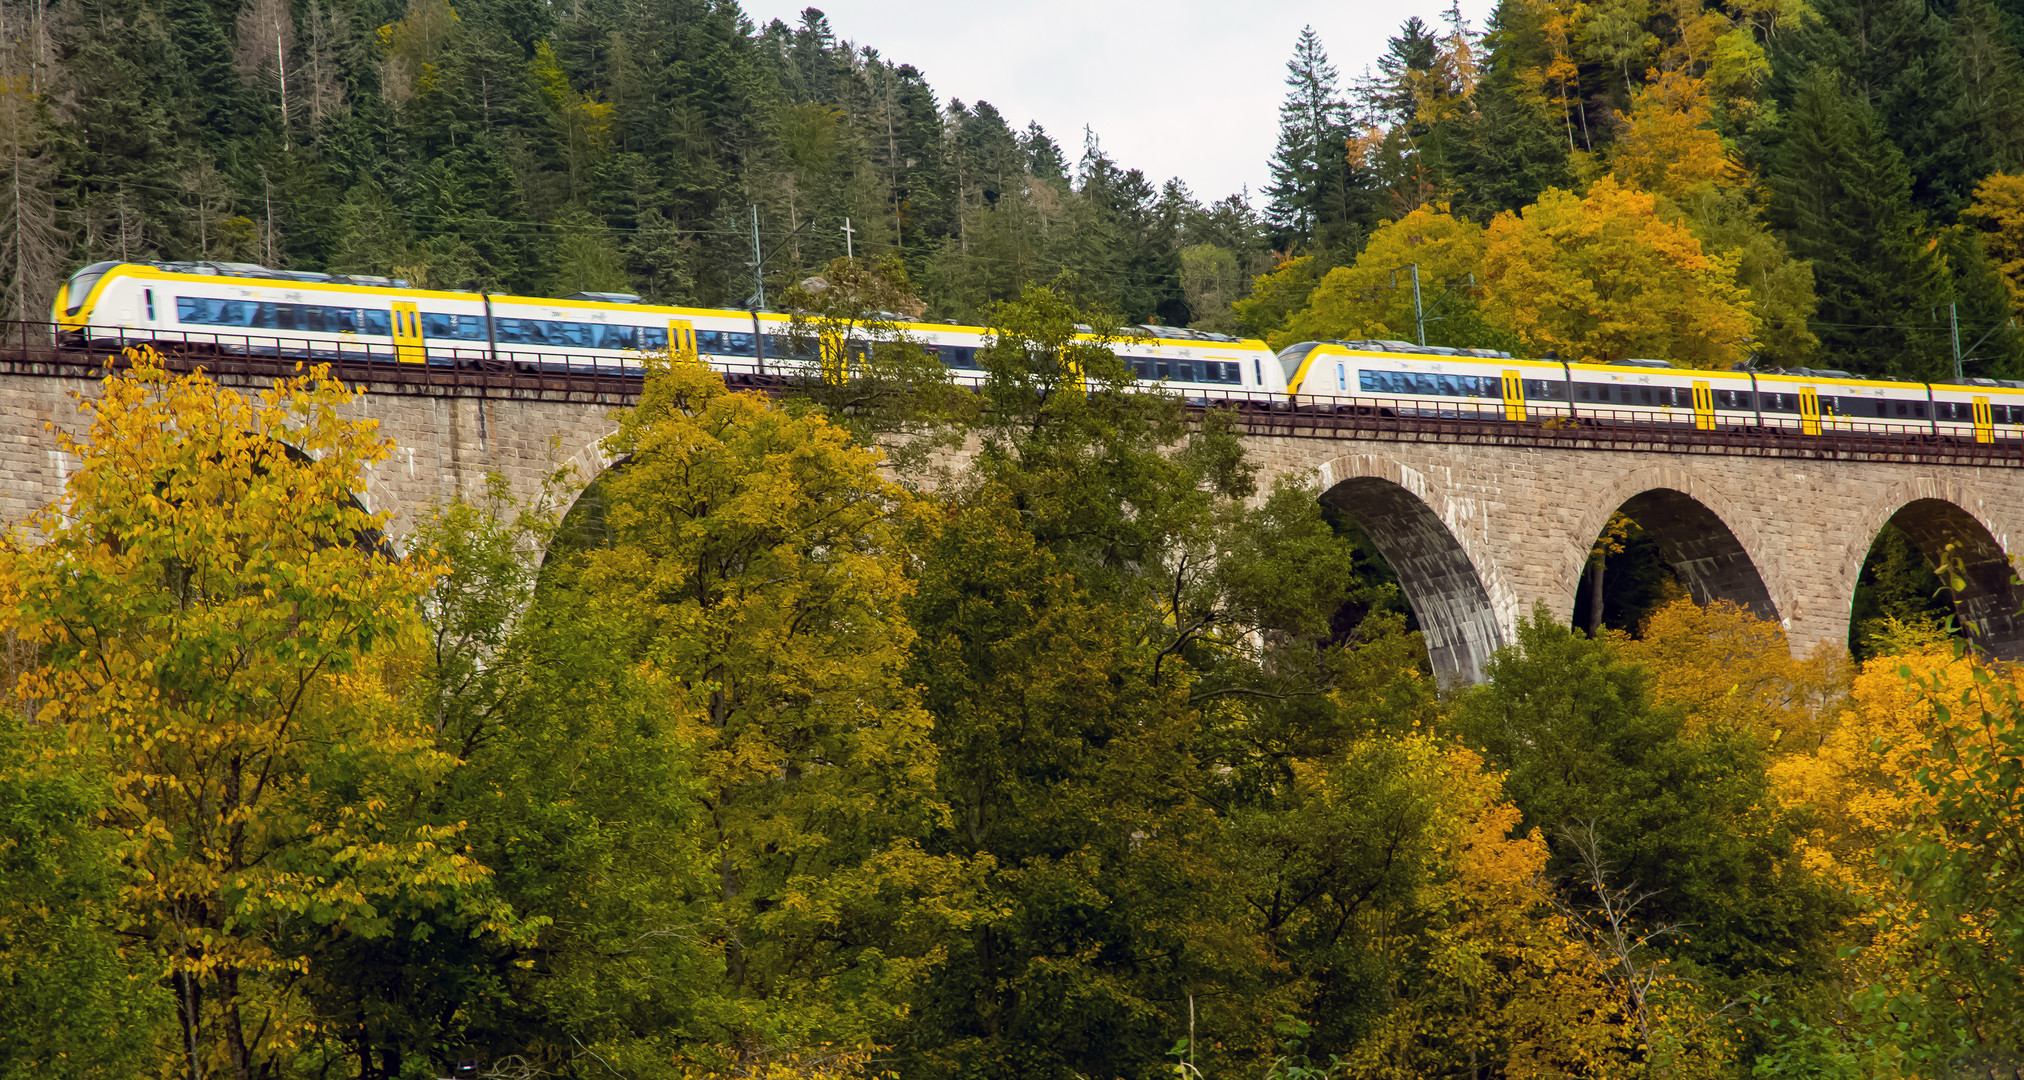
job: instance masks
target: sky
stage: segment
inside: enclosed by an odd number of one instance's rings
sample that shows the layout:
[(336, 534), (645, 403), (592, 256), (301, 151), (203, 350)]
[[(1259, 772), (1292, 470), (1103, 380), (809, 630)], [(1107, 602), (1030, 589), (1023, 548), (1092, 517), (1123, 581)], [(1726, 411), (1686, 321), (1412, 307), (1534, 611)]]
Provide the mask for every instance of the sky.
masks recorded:
[[(1203, 203), (1248, 188), (1255, 206), (1268, 179), (1288, 61), (1303, 25), (1313, 25), (1346, 86), (1374, 65), (1406, 17), (1416, 14), (1438, 31), (1447, 0), (1250, 0), (999, 0), (814, 0), (840, 38), (878, 49), (884, 59), (918, 67), (942, 100), (989, 101), (1018, 129), (1037, 119), (1071, 159), (1079, 159), (1085, 124), (1094, 129), (1106, 154), (1125, 168), (1141, 168), (1156, 185), (1178, 176)], [(745, 10), (762, 25), (776, 17), (794, 26), (811, 0), (745, 0)], [(1479, 33), (1494, 0), (1461, 0), (1461, 12)]]

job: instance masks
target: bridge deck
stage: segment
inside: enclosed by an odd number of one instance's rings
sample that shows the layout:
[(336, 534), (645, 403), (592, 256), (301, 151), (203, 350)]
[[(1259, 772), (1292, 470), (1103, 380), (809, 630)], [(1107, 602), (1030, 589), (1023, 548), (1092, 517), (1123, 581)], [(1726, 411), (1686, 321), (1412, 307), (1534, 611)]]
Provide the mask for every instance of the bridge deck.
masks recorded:
[[(1502, 401), (1459, 400), (1434, 406), (1426, 402), (1372, 397), (1301, 395), (1297, 402), (1278, 394), (1236, 392), (1214, 399), (1190, 399), (1189, 409), (1205, 420), (1211, 413), (1230, 421), (1239, 433), (1254, 436), (1608, 451), (1650, 451), (1709, 455), (2024, 468), (2024, 431), (1996, 427), (1992, 441), (1936, 432), (1934, 423), (1827, 417), (1816, 435), (1794, 427), (1735, 425), (1699, 428), (1687, 409), (1665, 418), (1629, 410), (1581, 408), (1574, 419), (1563, 415), (1520, 421), (1507, 419)], [(568, 358), (568, 369), (527, 364), (478, 362), (465, 365), (400, 363), (383, 358), (347, 356), (328, 361), (337, 377), (391, 395), (623, 404), (636, 398), (643, 383), (640, 368), (608, 356)], [(125, 362), (116, 347), (56, 347), (45, 329), (42, 335), (0, 332), (0, 375), (89, 379)], [(185, 370), (200, 366), (227, 384), (247, 385), (296, 374), (300, 361), (294, 357), (213, 353), (166, 356), (172, 369)], [(748, 362), (747, 369), (725, 371), (733, 386), (777, 393), (790, 388), (792, 380)]]

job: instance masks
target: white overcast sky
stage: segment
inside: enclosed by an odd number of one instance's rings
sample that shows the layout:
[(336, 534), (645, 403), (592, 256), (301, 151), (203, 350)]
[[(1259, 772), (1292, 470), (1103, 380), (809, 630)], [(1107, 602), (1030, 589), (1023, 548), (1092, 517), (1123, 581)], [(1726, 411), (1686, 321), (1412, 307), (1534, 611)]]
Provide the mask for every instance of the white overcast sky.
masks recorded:
[[(840, 38), (879, 49), (885, 60), (919, 67), (941, 100), (989, 101), (1018, 129), (1037, 119), (1074, 162), (1080, 154), (1084, 124), (1094, 128), (1107, 154), (1126, 168), (1140, 168), (1157, 184), (1177, 175), (1205, 203), (1247, 186), (1256, 205), (1276, 140), (1277, 109), (1284, 96), (1285, 67), (1303, 25), (1313, 25), (1346, 84), (1373, 66), (1404, 19), (1415, 14), (1438, 30), (1446, 0), (1335, 0), (996, 0), (745, 0), (745, 10), (761, 25), (776, 17), (794, 26), (806, 6), (822, 8)], [(1462, 0), (1461, 11), (1479, 33), (1494, 0)]]

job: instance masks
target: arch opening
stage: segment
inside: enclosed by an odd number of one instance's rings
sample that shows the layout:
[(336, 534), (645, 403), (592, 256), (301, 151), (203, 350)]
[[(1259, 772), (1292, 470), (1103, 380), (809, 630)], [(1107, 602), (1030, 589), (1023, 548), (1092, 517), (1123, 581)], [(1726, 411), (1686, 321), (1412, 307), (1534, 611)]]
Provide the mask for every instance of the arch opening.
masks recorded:
[[(1923, 557), (1925, 575), (1904, 567), (1907, 582), (1901, 589), (1912, 594), (1929, 584), (1944, 588), (1958, 628), (1976, 648), (1999, 660), (2024, 659), (2024, 588), (2020, 588), (2008, 554), (1985, 526), (1962, 507), (1941, 498), (1920, 498), (1907, 503), (1894, 512), (1872, 542), (1850, 606), (1850, 637), (1858, 646), (1865, 629), (1862, 623), (1869, 613), (1863, 603), (1863, 577), (1875, 584), (1877, 568), (1894, 560), (1890, 549), (1900, 536)], [(1946, 560), (1962, 586), (1955, 589), (1947, 574), (1931, 575)], [(1915, 595), (1907, 595), (1906, 609), (1932, 610)]]
[(1392, 570), (1422, 632), (1436, 678), (1443, 687), (1480, 683), (1486, 663), (1504, 641), (1488, 592), (1474, 563), (1434, 510), (1409, 490), (1387, 479), (1365, 476), (1339, 482), (1322, 495), (1321, 499), (1357, 523)]
[[(1635, 633), (1672, 587), (1681, 590), (1703, 607), (1718, 599), (1729, 600), (1760, 618), (1776, 622), (1781, 618), (1766, 583), (1746, 548), (1719, 515), (1693, 496), (1671, 488), (1653, 488), (1628, 498), (1615, 510), (1634, 525), (1617, 544), (1624, 550), (1589, 559), (1580, 580), (1571, 617), (1575, 625), (1594, 631), (1605, 625)], [(1631, 581), (1611, 595), (1608, 588), (1612, 572)], [(1598, 619), (1597, 600), (1602, 600), (1600, 613), (1611, 617)]]

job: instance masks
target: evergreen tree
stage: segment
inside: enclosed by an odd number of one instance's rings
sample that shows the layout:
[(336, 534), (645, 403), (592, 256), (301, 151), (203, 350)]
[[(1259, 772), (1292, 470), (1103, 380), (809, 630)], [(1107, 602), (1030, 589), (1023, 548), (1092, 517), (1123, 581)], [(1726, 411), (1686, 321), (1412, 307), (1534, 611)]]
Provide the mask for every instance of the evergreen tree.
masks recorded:
[(1574, 186), (1561, 119), (1537, 90), (1526, 82), (1522, 73), (1541, 64), (1537, 16), (1525, 5), (1501, 2), (1492, 15), (1485, 39), (1488, 53), (1480, 81), (1472, 97), (1473, 109), (1442, 123), (1441, 141), (1447, 148), (1446, 170), (1455, 191), (1453, 203), (1458, 213), (1486, 222), (1498, 212), (1515, 211), (1535, 201), (1546, 188)]
[(1950, 332), (1956, 329), (1963, 375), (1969, 377), (2017, 378), (2024, 375), (2024, 335), (2014, 323), (2007, 292), (1980, 233), (1958, 226), (1941, 233), (1941, 248), (1950, 270), (1955, 307), (1950, 313)]
[(1267, 216), (1284, 240), (1329, 245), (1354, 242), (1344, 230), (1352, 224), (1352, 197), (1346, 146), (1348, 131), (1345, 104), (1339, 96), (1338, 75), (1312, 26), (1304, 27), (1287, 67), (1287, 95), (1280, 109), (1280, 134), (1271, 166), (1272, 181), (1264, 193), (1270, 199)]
[(1846, 95), (1877, 115), (1880, 133), (1898, 149), (1909, 171), (1915, 204), (1943, 220), (1951, 220), (1968, 201), (1974, 183), (1990, 169), (1990, 147), (1982, 136), (1992, 101), (1971, 91), (1963, 56), (1952, 27), (1922, 0), (1821, 0), (1818, 19), (1799, 32), (1780, 37), (1772, 58), (1779, 77), (1779, 97), (1794, 107), (1800, 91), (1815, 70), (1824, 69), (1840, 74)]
[(1416, 92), (1430, 76), (1440, 58), (1440, 41), (1418, 16), (1411, 16), (1403, 24), (1399, 35), (1388, 39), (1386, 52), (1376, 61), (1383, 77), (1368, 95), (1372, 104), (1392, 123), (1410, 123), (1416, 119), (1418, 96)]
[(1934, 378), (1952, 369), (1942, 316), (1950, 296), (1945, 271), (1923, 217), (1914, 204), (1910, 173), (1873, 110), (1846, 90), (1835, 71), (1817, 68), (1799, 84), (1771, 176), (1773, 222), (1784, 230), (1793, 256), (1812, 261), (1818, 306), (1812, 325), (1827, 364), (1861, 374)]

